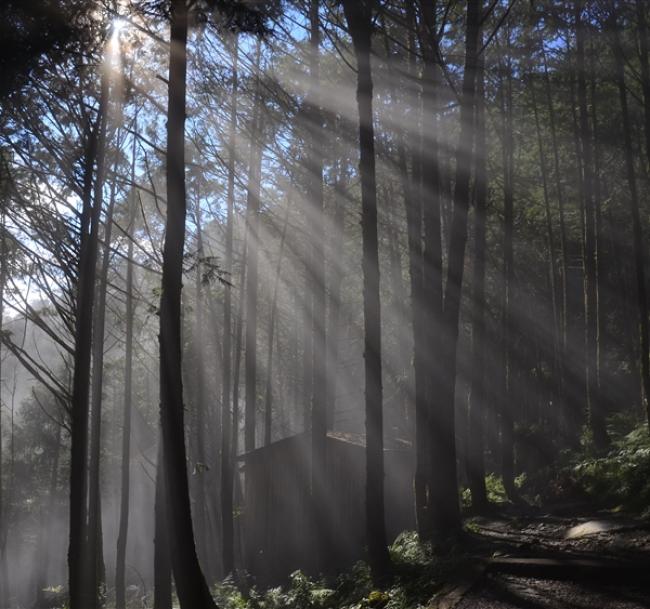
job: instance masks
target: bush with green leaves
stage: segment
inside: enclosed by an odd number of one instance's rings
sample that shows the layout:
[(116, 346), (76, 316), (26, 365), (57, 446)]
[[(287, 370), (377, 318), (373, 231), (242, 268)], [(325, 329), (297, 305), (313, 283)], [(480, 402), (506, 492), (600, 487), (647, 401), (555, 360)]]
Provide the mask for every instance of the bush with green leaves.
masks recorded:
[(577, 482), (591, 498), (608, 507), (619, 507), (629, 511), (640, 512), (647, 511), (650, 504), (650, 439), (646, 425), (641, 425), (629, 433), (613, 441), (612, 449), (606, 456), (595, 458), (584, 458), (573, 467), (573, 473)]

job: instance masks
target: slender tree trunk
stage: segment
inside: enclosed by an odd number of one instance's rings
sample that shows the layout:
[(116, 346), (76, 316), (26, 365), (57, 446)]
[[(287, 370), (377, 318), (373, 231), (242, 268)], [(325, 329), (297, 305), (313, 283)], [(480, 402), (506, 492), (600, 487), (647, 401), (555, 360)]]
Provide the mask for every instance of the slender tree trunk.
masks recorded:
[[(135, 231), (135, 221), (137, 212), (136, 199), (137, 193), (133, 185), (129, 201), (129, 222), (126, 233), (128, 242), (126, 278), (126, 309), (125, 313), (126, 321), (125, 353), (122, 442), (121, 451), (121, 487), (119, 525), (117, 542), (115, 580), (116, 609), (126, 609), (126, 586), (125, 582), (126, 560), (126, 552), (129, 522), (130, 488), (131, 454), (132, 375), (133, 369), (133, 328), (135, 311), (133, 295), (133, 280), (134, 266), (133, 262)], [(134, 184), (135, 172), (135, 137), (134, 139), (131, 164), (131, 184)]]
[[(425, 345), (424, 333), (420, 331), (424, 326), (424, 304), (422, 290), (423, 279), (422, 250), (422, 201), (419, 195), (420, 183), (420, 154), (418, 148), (412, 155), (413, 174), (409, 180), (406, 148), (403, 134), (400, 130), (397, 135), (398, 170), (401, 177), (407, 224), (407, 231), (413, 341), (413, 355), (415, 402), (415, 431), (416, 461), (414, 483), (415, 506), (418, 534), (422, 540), (430, 539), (432, 534), (431, 512), (429, 502), (428, 484), (431, 478), (430, 425), (431, 414), (426, 397), (426, 388)], [(415, 28), (414, 8), (412, 3), (406, 2), (406, 8), (409, 24), (409, 46), (411, 58), (415, 55), (415, 42), (413, 32)], [(409, 75), (413, 76), (415, 71), (412, 58), (409, 63)], [(394, 90), (391, 90), (391, 100), (396, 104), (397, 98)]]
[(551, 397), (554, 407), (562, 394), (562, 387), (561, 352), (562, 348), (560, 334), (562, 312), (558, 306), (558, 273), (555, 252), (555, 246), (550, 199), (547, 161), (544, 149), (538, 107), (535, 92), (535, 83), (531, 81), (530, 86), (532, 97), (539, 156), (542, 181), (549, 262), (549, 273), (551, 302), (553, 325), (553, 368), (555, 380), (552, 384), (553, 388)]
[(486, 346), (485, 313), (486, 306), (485, 285), (487, 181), (487, 148), (486, 139), (484, 85), (484, 60), (482, 55), (477, 64), (476, 84), (475, 153), (474, 254), (472, 284), (472, 358), (473, 366), (469, 407), (468, 481), (472, 499), (472, 507), (478, 514), (486, 510), (488, 504), (485, 481), (483, 422), (488, 401), (485, 383), (485, 360)]
[(245, 446), (246, 453), (254, 450), (256, 445), (257, 381), (257, 321), (259, 224), (261, 173), (262, 160), (263, 114), (259, 75), (261, 56), (261, 45), (258, 41), (256, 64), (257, 75), (248, 182), (246, 212), (248, 240), (248, 253), (246, 259), (247, 270), (246, 281), (246, 320), (245, 343)]
[(330, 268), (328, 282), (329, 289), (328, 291), (329, 301), (327, 309), (328, 313), (328, 327), (326, 332), (328, 356), (327, 370), (330, 379), (328, 384), (327, 401), (327, 429), (333, 429), (334, 425), (337, 401), (340, 331), (341, 289), (343, 277), (342, 263), (342, 253), (345, 234), (345, 223), (344, 186), (345, 174), (342, 168), (344, 161), (340, 161), (334, 195), (335, 199), (332, 224), (333, 228), (331, 243)]
[(292, 205), (291, 195), (289, 197), (286, 204), (277, 262), (274, 275), (267, 347), (266, 370), (265, 404), (264, 409), (265, 418), (264, 439), (264, 446), (270, 445), (272, 438), (273, 381), (273, 349), (280, 279), (290, 210)]
[(445, 458), (439, 450), (437, 434), (441, 431), (440, 422), (444, 426), (448, 424), (445, 413), (440, 418), (435, 402), (440, 385), (447, 383), (447, 379), (442, 378), (435, 351), (436, 336), (443, 324), (442, 319), (443, 306), (441, 208), (441, 191), (438, 146), (438, 124), (437, 113), (439, 109), (438, 92), (440, 88), (440, 76), (436, 13), (436, 1), (420, 1), (420, 17), (419, 29), (423, 58), (422, 91), (422, 135), (420, 159), (421, 165), (421, 187), (420, 191), (424, 238), (424, 245), (422, 257), (422, 324), (419, 331), (423, 333), (423, 357), (426, 408), (428, 412), (424, 432), (428, 437), (430, 461), (426, 480), (428, 509), (431, 518), (429, 535), (433, 535), (437, 526), (435, 519), (438, 506), (448, 500), (442, 496), (450, 490), (444, 486), (439, 486), (441, 469), (446, 467), (440, 459)]
[(194, 391), (195, 437), (194, 456), (194, 478), (196, 494), (193, 510), (194, 524), (197, 542), (197, 552), (204, 569), (209, 573), (208, 569), (210, 549), (213, 543), (208, 534), (208, 522), (206, 501), (207, 497), (206, 490), (207, 461), (205, 446), (206, 425), (205, 382), (205, 370), (204, 366), (205, 348), (203, 339), (204, 331), (204, 299), (202, 285), (202, 274), (204, 254), (202, 228), (202, 217), (200, 205), (200, 197), (197, 197), (195, 215), (197, 230), (197, 253), (195, 287), (195, 301), (196, 313), (194, 331)]
[(470, 199), (470, 182), (472, 162), (472, 150), (476, 89), (476, 72), (482, 1), (478, 0), (468, 0), (465, 48), (465, 64), (460, 113), (460, 131), (456, 159), (454, 201), (454, 208), (449, 238), (449, 249), (440, 358), (441, 364), (440, 389), (437, 396), (436, 422), (432, 439), (432, 486), (435, 490), (437, 499), (432, 505), (433, 536), (441, 541), (455, 537), (460, 531), (461, 523), (458, 499), (455, 433), (455, 387), (458, 333), (465, 254), (468, 230), (468, 214)]
[[(109, 87), (108, 66), (102, 64), (100, 99), (96, 126), (92, 128), (88, 138), (84, 164), (83, 206), (81, 221), (81, 238), (77, 284), (73, 385), (71, 411), (70, 504), (70, 540), (68, 553), (70, 609), (87, 609), (96, 606), (93, 587), (91, 558), (88, 554), (87, 498), (88, 486), (88, 427), (90, 404), (90, 381), (92, 346), (92, 332), (99, 225), (102, 204), (106, 141), (107, 110)], [(96, 169), (93, 189), (93, 168), (96, 163)]]
[(323, 117), (320, 105), (320, 39), (319, 0), (310, 0), (309, 10), (310, 24), (310, 48), (309, 59), (310, 85), (307, 102), (309, 148), (306, 166), (308, 174), (309, 234), (312, 241), (309, 296), (311, 300), (311, 351), (310, 355), (312, 379), (311, 388), (311, 495), (313, 523), (312, 530), (315, 534), (314, 562), (318, 572), (321, 568), (329, 533), (323, 529), (323, 511), (329, 491), (327, 487), (327, 389), (326, 323), (325, 254), (325, 226), (323, 180)]
[[(234, 338), (234, 349), (232, 399), (232, 431), (231, 440), (233, 460), (233, 472), (234, 476), (233, 487), (233, 499), (236, 510), (243, 506), (243, 496), (240, 477), (234, 465), (234, 459), (239, 454), (240, 426), (239, 402), (241, 358), (243, 343), (243, 324), (246, 305), (245, 298), (246, 275), (247, 267), (245, 262), (247, 258), (247, 232), (245, 232), (242, 250), (242, 263), (238, 297), (239, 307), (236, 319)], [(242, 557), (242, 519), (238, 518), (234, 525), (234, 542), (233, 546), (234, 564), (237, 565), (237, 556)]]
[[(325, 242), (325, 216), (323, 208), (323, 118), (320, 106), (320, 36), (319, 0), (310, 0), (309, 11), (310, 33), (309, 73), (310, 83), (308, 98), (309, 135), (310, 139), (307, 165), (310, 209), (310, 236), (312, 240), (311, 263), (312, 285), (310, 293), (312, 299), (311, 354), (312, 385), (311, 406), (311, 487), (312, 501), (317, 522), (314, 531), (320, 530), (318, 514), (323, 508), (327, 491), (323, 486), (326, 482), (327, 452), (327, 368), (326, 343)], [(316, 564), (319, 568), (326, 536), (322, 535), (316, 541)]]
[[(513, 370), (514, 366), (512, 345), (513, 337), (513, 317), (512, 296), (514, 280), (514, 255), (513, 244), (514, 222), (514, 142), (512, 96), (512, 68), (510, 55), (508, 55), (505, 83), (501, 78), (501, 109), (503, 125), (503, 162), (504, 174), (503, 185), (504, 207), (503, 277), (502, 348), (504, 359), (501, 404), (501, 467), (504, 487), (508, 496), (512, 501), (517, 497), (514, 483), (514, 377)], [(507, 47), (510, 54), (510, 33), (508, 29), (507, 34)]]
[(614, 47), (616, 78), (619, 94), (623, 127), (625, 162), (629, 192), (629, 203), (632, 220), (632, 231), (639, 325), (638, 324), (642, 384), (646, 402), (646, 415), (650, 429), (650, 374), (648, 312), (643, 236), (639, 207), (639, 199), (636, 178), (632, 140), (632, 124), (629, 111), (625, 78), (625, 62), (618, 29), (615, 8), (610, 17), (609, 28), (614, 36)]
[(381, 348), (380, 285), (378, 249), (377, 206), (373, 114), (373, 86), (370, 54), (371, 48), (372, 16), (375, 5), (375, 0), (343, 0), (343, 7), (354, 47), (357, 64), (357, 99), (359, 118), (359, 130), (361, 194), (362, 207), (361, 220), (363, 259), (363, 288), (365, 383), (366, 443), (366, 530), (369, 560), (373, 579), (378, 583), (386, 580), (390, 571), (390, 559), (387, 547), (384, 512), (383, 421), (383, 402)]
[(601, 400), (598, 394), (596, 373), (597, 357), (597, 258), (595, 215), (595, 205), (592, 136), (589, 124), (586, 83), (585, 52), (584, 46), (586, 25), (582, 19), (582, 15), (584, 0), (574, 0), (576, 43), (577, 94), (579, 113), (579, 135), (583, 159), (584, 205), (584, 236), (585, 300), (585, 374), (587, 409), (589, 414), (589, 423), (595, 449), (600, 452), (604, 450), (608, 443)]
[[(234, 566), (233, 509), (233, 494), (234, 456), (232, 451), (231, 432), (233, 427), (231, 405), (232, 355), (232, 286), (226, 285), (224, 291), (223, 342), (222, 423), (221, 478), (222, 557), (223, 567), (225, 575), (232, 574)], [(233, 258), (233, 234), (234, 196), (237, 112), (238, 66), (238, 39), (236, 35), (232, 41), (232, 63), (233, 77), (230, 101), (230, 117), (228, 151), (227, 212), (226, 225), (224, 270), (229, 280), (232, 274)]]
[(167, 214), (163, 258), (162, 285), (160, 308), (160, 407), (168, 516), (172, 565), (177, 594), (182, 609), (212, 608), (216, 606), (212, 599), (198, 560), (195, 546), (190, 503), (186, 457), (182, 375), (181, 300), (186, 211), (184, 135), (186, 83), (186, 53), (188, 22), (188, 10), (185, 0), (173, 0), (171, 6), (171, 20), (167, 146)]
[(555, 112), (552, 97), (550, 80), (547, 67), (546, 56), (542, 44), (542, 49), (544, 68), (544, 76), (545, 94), (548, 113), (553, 155), (555, 186), (558, 205), (560, 263), (561, 300), (559, 329), (560, 337), (559, 360), (559, 390), (561, 402), (562, 415), (565, 420), (565, 432), (570, 433), (570, 422), (571, 418), (567, 411), (570, 403), (567, 397), (566, 387), (568, 308), (568, 294), (567, 281), (569, 264), (568, 259), (564, 201), (564, 194), (560, 164), (559, 148), (557, 138)]
[(105, 568), (103, 554), (103, 541), (101, 511), (101, 492), (100, 477), (102, 405), (104, 384), (103, 379), (105, 336), (105, 326), (107, 291), (110, 262), (113, 216), (116, 193), (116, 183), (114, 179), (110, 186), (109, 204), (105, 215), (103, 252), (99, 280), (96, 287), (96, 304), (94, 309), (92, 359), (91, 406), (89, 476), (88, 535), (88, 549), (90, 560), (90, 572), (89, 585), (93, 587), (92, 595), (97, 607), (101, 606), (105, 585)]

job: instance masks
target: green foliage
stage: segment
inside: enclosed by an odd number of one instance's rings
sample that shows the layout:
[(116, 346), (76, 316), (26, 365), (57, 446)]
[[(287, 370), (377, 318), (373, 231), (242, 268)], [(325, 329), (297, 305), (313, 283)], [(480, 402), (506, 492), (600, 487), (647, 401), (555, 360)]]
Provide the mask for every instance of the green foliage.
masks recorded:
[(589, 497), (603, 505), (612, 506), (620, 506), (627, 510), (641, 512), (647, 509), (650, 502), (650, 439), (646, 425), (640, 425), (628, 434), (614, 439), (613, 448), (607, 456), (596, 458), (585, 458), (573, 466), (573, 473), (576, 481)]
[[(500, 504), (509, 502), (507, 496), (503, 483), (502, 477), (494, 473), (490, 473), (485, 476), (486, 494), (489, 502), (493, 504)], [(468, 508), (472, 505), (470, 488), (461, 488), (460, 495), (461, 504), (463, 508)], [(518, 490), (524, 488), (527, 480), (527, 474), (523, 473), (515, 478), (515, 486)]]
[(408, 609), (425, 605), (436, 591), (448, 572), (461, 566), (466, 557), (460, 552), (452, 552), (443, 558), (436, 557), (430, 544), (421, 544), (416, 532), (408, 531), (401, 534), (389, 549), (394, 568), (394, 580), (389, 588), (381, 590), (373, 586), (368, 565), (358, 561), (348, 572), (341, 575), (330, 586), (321, 578), (311, 578), (300, 571), (292, 572), (287, 588), (275, 587), (263, 591), (252, 588), (246, 596), (228, 579), (213, 590), (215, 600), (221, 609)]

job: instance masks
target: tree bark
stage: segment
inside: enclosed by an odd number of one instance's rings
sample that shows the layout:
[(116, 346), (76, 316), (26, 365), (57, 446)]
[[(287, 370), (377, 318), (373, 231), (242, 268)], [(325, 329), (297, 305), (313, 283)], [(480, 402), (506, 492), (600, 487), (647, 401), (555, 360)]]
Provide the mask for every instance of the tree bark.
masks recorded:
[(256, 64), (257, 73), (251, 142), (246, 211), (248, 242), (248, 252), (246, 258), (246, 318), (245, 343), (245, 451), (249, 452), (255, 449), (256, 445), (257, 381), (257, 326), (259, 221), (262, 151), (263, 115), (259, 75), (261, 56), (261, 43), (258, 42)]
[(154, 596), (153, 605), (154, 609), (172, 609), (172, 571), (169, 541), (169, 529), (167, 503), (167, 496), (162, 441), (162, 434), (160, 434), (156, 471), (155, 505), (154, 510), (155, 523), (154, 544)]
[[(116, 195), (116, 183), (114, 179), (110, 187), (109, 204), (105, 215), (103, 252), (99, 280), (96, 287), (96, 304), (94, 310), (93, 328), (91, 402), (89, 478), (88, 525), (88, 549), (90, 560), (89, 569), (90, 573), (88, 585), (93, 587), (92, 595), (96, 608), (100, 607), (105, 585), (105, 568), (103, 554), (103, 541), (101, 511), (101, 491), (100, 478), (102, 406), (104, 385), (103, 380), (103, 368), (105, 340), (105, 324), (108, 275), (110, 263), (113, 215)], [(116, 160), (113, 165), (115, 170)]]
[[(127, 540), (128, 536), (130, 495), (131, 435), (133, 351), (133, 329), (135, 309), (133, 295), (133, 282), (134, 266), (133, 262), (135, 230), (136, 207), (136, 199), (137, 193), (133, 185), (129, 198), (129, 222), (126, 233), (128, 242), (126, 278), (126, 309), (125, 313), (126, 323), (123, 410), (123, 421), (121, 455), (121, 488), (118, 539), (117, 540), (115, 580), (116, 609), (126, 609), (126, 588), (125, 581)], [(135, 172), (135, 137), (134, 139), (131, 164), (131, 183), (134, 184)]]
[(373, 113), (373, 86), (370, 54), (371, 48), (372, 16), (375, 5), (375, 0), (343, 0), (343, 6), (357, 61), (357, 100), (359, 119), (359, 143), (360, 151), (359, 170), (361, 181), (361, 209), (364, 333), (366, 442), (366, 537), (369, 561), (373, 579), (377, 584), (387, 580), (390, 573), (390, 559), (387, 548), (384, 512), (383, 421), (383, 405), (381, 343), (380, 282), (378, 251), (377, 205)]
[(485, 364), (486, 342), (485, 317), (486, 302), (485, 291), (487, 183), (487, 156), (484, 87), (484, 60), (482, 56), (478, 60), (476, 79), (475, 155), (474, 254), (472, 281), (472, 356), (473, 366), (468, 418), (469, 434), (468, 459), (468, 484), (471, 493), (473, 510), (478, 513), (484, 512), (488, 505), (485, 482), (483, 423), (486, 407), (488, 403), (485, 384)]
[(504, 199), (503, 242), (503, 288), (502, 335), (502, 350), (504, 358), (501, 400), (501, 471), (505, 490), (509, 499), (514, 500), (517, 494), (514, 483), (514, 396), (513, 351), (512, 347), (513, 337), (513, 317), (512, 296), (514, 280), (514, 251), (513, 247), (514, 225), (514, 143), (512, 96), (512, 69), (510, 51), (510, 31), (507, 35), (508, 58), (505, 69), (506, 75), (505, 81), (501, 77), (500, 88), (503, 142), (502, 154), (503, 158), (503, 195)]
[(596, 374), (597, 358), (597, 254), (595, 216), (595, 205), (592, 136), (589, 121), (587, 98), (584, 42), (586, 25), (582, 18), (584, 0), (574, 0), (576, 43), (577, 94), (579, 113), (579, 138), (581, 146), (583, 161), (584, 211), (584, 260), (585, 282), (584, 286), (585, 322), (585, 378), (587, 410), (589, 415), (589, 425), (593, 440), (595, 450), (601, 452), (606, 448), (608, 441), (601, 401), (598, 394)]
[(472, 162), (472, 137), (475, 107), (476, 72), (482, 0), (468, 0), (465, 48), (465, 62), (460, 113), (460, 132), (456, 155), (454, 207), (449, 238), (449, 252), (444, 303), (440, 358), (441, 365), (440, 386), (437, 399), (436, 416), (432, 441), (432, 485), (436, 490), (437, 501), (432, 506), (433, 537), (443, 541), (457, 536), (461, 527), (460, 511), (458, 499), (455, 435), (455, 391), (458, 332), (465, 254), (468, 230), (467, 220), (470, 200), (470, 182)]
[[(233, 507), (233, 487), (234, 463), (231, 436), (233, 425), (231, 403), (232, 351), (232, 286), (226, 285), (224, 291), (223, 342), (222, 427), (221, 456), (221, 507), (222, 529), (222, 560), (224, 573), (228, 575), (232, 573), (234, 568)], [(232, 276), (233, 258), (233, 234), (234, 196), (237, 112), (238, 66), (238, 38), (235, 36), (232, 42), (232, 64), (233, 76), (230, 100), (230, 116), (228, 150), (227, 207), (224, 270), (228, 278)]]
[(173, 0), (171, 6), (171, 21), (167, 145), (167, 213), (165, 238), (163, 252), (162, 288), (160, 306), (160, 408), (170, 543), (172, 566), (178, 598), (182, 609), (215, 608), (196, 553), (189, 493), (186, 459), (182, 372), (181, 301), (186, 211), (184, 135), (186, 85), (186, 52), (188, 25), (188, 10), (185, 0)]
[[(70, 525), (68, 559), (70, 609), (87, 609), (96, 605), (91, 581), (90, 560), (88, 553), (87, 499), (88, 485), (88, 427), (90, 403), (90, 381), (92, 346), (92, 332), (99, 225), (102, 203), (106, 140), (107, 108), (109, 88), (108, 67), (102, 64), (100, 98), (96, 125), (91, 129), (86, 146), (84, 168), (83, 202), (76, 305), (73, 387), (71, 405), (70, 505), (69, 515)], [(96, 169), (93, 189), (93, 168), (96, 163)]]

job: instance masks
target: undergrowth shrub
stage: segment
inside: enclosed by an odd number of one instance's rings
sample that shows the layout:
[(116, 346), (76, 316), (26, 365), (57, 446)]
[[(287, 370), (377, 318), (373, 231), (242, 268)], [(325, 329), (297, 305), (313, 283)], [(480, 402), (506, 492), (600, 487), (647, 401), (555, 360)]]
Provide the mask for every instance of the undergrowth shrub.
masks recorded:
[(465, 558), (461, 551), (454, 550), (442, 557), (436, 557), (430, 544), (420, 543), (417, 533), (410, 531), (401, 534), (389, 548), (395, 576), (391, 585), (387, 589), (379, 590), (373, 587), (369, 566), (363, 562), (358, 562), (347, 572), (329, 582), (320, 578), (311, 578), (298, 570), (290, 575), (288, 586), (259, 590), (253, 587), (245, 596), (231, 581), (225, 581), (212, 591), (219, 607), (226, 609), (414, 609), (426, 606), (448, 571), (461, 565)]
[(587, 495), (605, 506), (611, 507), (618, 506), (623, 509), (636, 512), (647, 510), (650, 503), (650, 439), (646, 425), (641, 425), (621, 437), (614, 437), (611, 450), (606, 456), (585, 458), (573, 466), (573, 473), (577, 482)]

